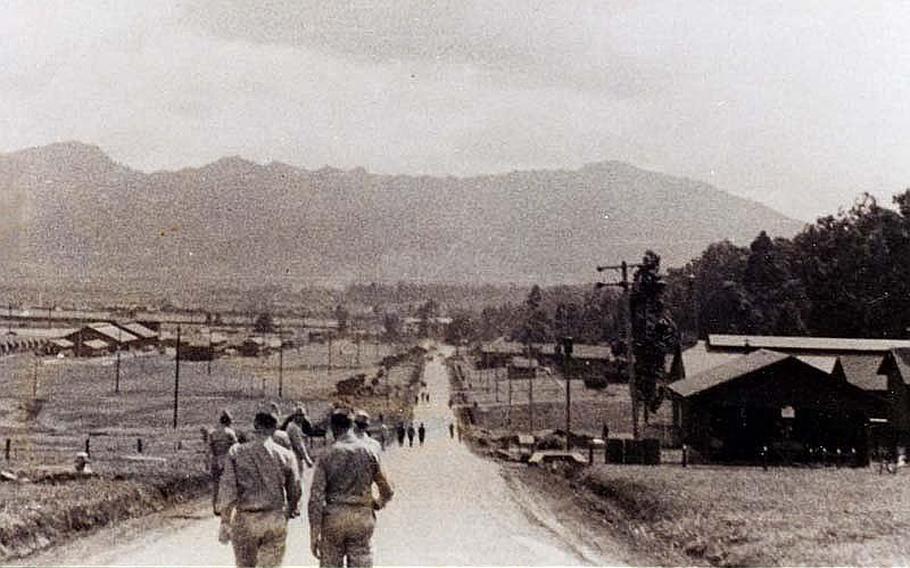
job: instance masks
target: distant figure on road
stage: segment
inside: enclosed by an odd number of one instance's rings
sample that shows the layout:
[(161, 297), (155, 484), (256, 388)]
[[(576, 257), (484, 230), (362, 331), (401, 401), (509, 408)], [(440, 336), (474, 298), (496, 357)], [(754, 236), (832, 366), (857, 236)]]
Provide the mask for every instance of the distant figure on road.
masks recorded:
[(228, 410), (223, 410), (219, 419), (220, 426), (212, 432), (208, 437), (208, 446), (210, 454), (210, 470), (213, 480), (213, 511), (218, 514), (217, 508), (220, 480), (224, 470), (224, 465), (229, 451), (232, 446), (238, 442), (237, 436), (232, 427), (232, 417)]
[(448, 429), (449, 427), (450, 438), (454, 438), (454, 429), (455, 427), (453, 423), (449, 423)]
[(606, 442), (609, 438), (609, 428), (606, 422), (603, 422), (602, 427), (602, 439)]
[(409, 443), (409, 447), (413, 447), (413, 442), (415, 435), (415, 430), (412, 422), (408, 426), (407, 431), (407, 435)]
[(372, 438), (368, 432), (370, 417), (366, 411), (358, 409), (354, 414), (354, 425), (352, 432), (356, 438), (374, 450), (378, 452), (382, 450), (380, 443)]
[(299, 473), (295, 455), (278, 444), (273, 436), (278, 424), (278, 416), (269, 407), (257, 411), (254, 420), (254, 431), (249, 442), (235, 445), (230, 450), (221, 479), (218, 501), (218, 510), (221, 515), (221, 529), (219, 540), (224, 543), (232, 542), (236, 565), (240, 567), (263, 566), (280, 566), (285, 552), (288, 519), (295, 516), (301, 495)]
[(425, 440), (426, 434), (426, 429), (423, 423), (421, 422), (418, 429), (418, 437), (420, 445), (423, 445)]
[(396, 429), (396, 433), (399, 446), (403, 446), (404, 441), (406, 433), (405, 427), (403, 423), (399, 422)]
[[(358, 440), (351, 430), (351, 417), (343, 411), (337, 411), (330, 417), (330, 425), (336, 441), (318, 461), (314, 473), (309, 502), (310, 541), (312, 553), (316, 556), (323, 567), (372, 567), (371, 539), (375, 526), (375, 511), (382, 509), (393, 496), (393, 491), (382, 470), (379, 455), (373, 448)], [(379, 498), (375, 499), (372, 492), (373, 483), (378, 487)]]
[(293, 452), (297, 459), (298, 469), (302, 478), (304, 467), (314, 467), (314, 462), (307, 451), (305, 433), (312, 432), (312, 427), (305, 414), (305, 410), (302, 406), (298, 406), (285, 422), (284, 429), (286, 432)]

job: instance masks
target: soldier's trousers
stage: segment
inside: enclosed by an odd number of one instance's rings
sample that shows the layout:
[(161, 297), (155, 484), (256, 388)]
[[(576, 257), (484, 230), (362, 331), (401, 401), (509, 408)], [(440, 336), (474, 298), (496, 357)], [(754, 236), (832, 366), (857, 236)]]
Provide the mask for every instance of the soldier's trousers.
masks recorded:
[(284, 511), (249, 512), (237, 511), (232, 522), (232, 532), (231, 539), (235, 556), (236, 567), (275, 567), (281, 565), (285, 553), (287, 533), (287, 517)]
[(347, 567), (355, 567), (372, 568), (371, 540), (375, 525), (375, 516), (372, 508), (363, 506), (334, 505), (328, 507), (323, 518), (320, 549), (321, 553), (320, 566), (333, 568), (344, 566), (347, 558)]

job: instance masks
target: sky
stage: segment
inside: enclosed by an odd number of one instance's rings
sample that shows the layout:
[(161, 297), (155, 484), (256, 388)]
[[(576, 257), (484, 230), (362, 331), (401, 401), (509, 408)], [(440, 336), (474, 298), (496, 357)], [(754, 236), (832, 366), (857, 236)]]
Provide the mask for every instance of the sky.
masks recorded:
[(325, 1), (319, 0), (80, 0), (5, 0), (0, 3), (0, 153), (70, 139), (98, 145), (115, 160), (144, 171), (199, 166), (230, 154), (262, 162), (276, 160), (311, 169), (364, 167), (373, 172), (462, 176), (525, 169), (573, 168), (603, 160), (622, 160), (643, 168), (695, 178), (807, 221), (849, 205), (863, 191), (885, 202), (910, 184), (910, 2), (825, 0), (752, 1), (464, 0)]

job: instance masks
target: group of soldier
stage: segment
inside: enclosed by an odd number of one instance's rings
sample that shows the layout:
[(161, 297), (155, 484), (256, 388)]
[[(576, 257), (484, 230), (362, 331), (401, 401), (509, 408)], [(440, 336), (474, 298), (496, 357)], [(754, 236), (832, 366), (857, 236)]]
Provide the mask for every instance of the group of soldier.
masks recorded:
[[(300, 516), (299, 504), (302, 496), (301, 473), (304, 467), (315, 467), (308, 502), (311, 550), (322, 566), (372, 566), (371, 540), (375, 523), (375, 513), (392, 498), (393, 492), (380, 464), (380, 444), (368, 435), (369, 415), (362, 411), (337, 408), (332, 411), (329, 423), (335, 443), (314, 463), (306, 449), (305, 436), (313, 432), (303, 408), (299, 407), (279, 426), (279, 408), (273, 404), (256, 411), (252, 434), (242, 441), (233, 428), (231, 415), (226, 411), (220, 416), (220, 427), (208, 437), (212, 460), (211, 466), (215, 485), (213, 504), (215, 514), (221, 517), (219, 541), (232, 544), (237, 566), (279, 566), (285, 553), (289, 520)], [(378, 498), (373, 496), (373, 484), (378, 488)]]

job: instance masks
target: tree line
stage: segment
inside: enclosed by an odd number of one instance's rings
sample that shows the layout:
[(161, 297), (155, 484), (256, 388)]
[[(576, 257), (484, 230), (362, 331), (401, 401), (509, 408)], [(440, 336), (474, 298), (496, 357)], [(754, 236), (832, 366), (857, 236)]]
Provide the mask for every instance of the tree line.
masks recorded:
[(763, 232), (746, 248), (727, 241), (712, 244), (700, 256), (681, 268), (668, 270), (665, 301), (672, 318), (689, 339), (711, 333), (886, 338), (902, 338), (907, 336), (910, 323), (910, 189), (893, 197), (894, 208), (884, 207), (866, 193), (850, 208), (818, 219), (792, 238), (772, 238)]

